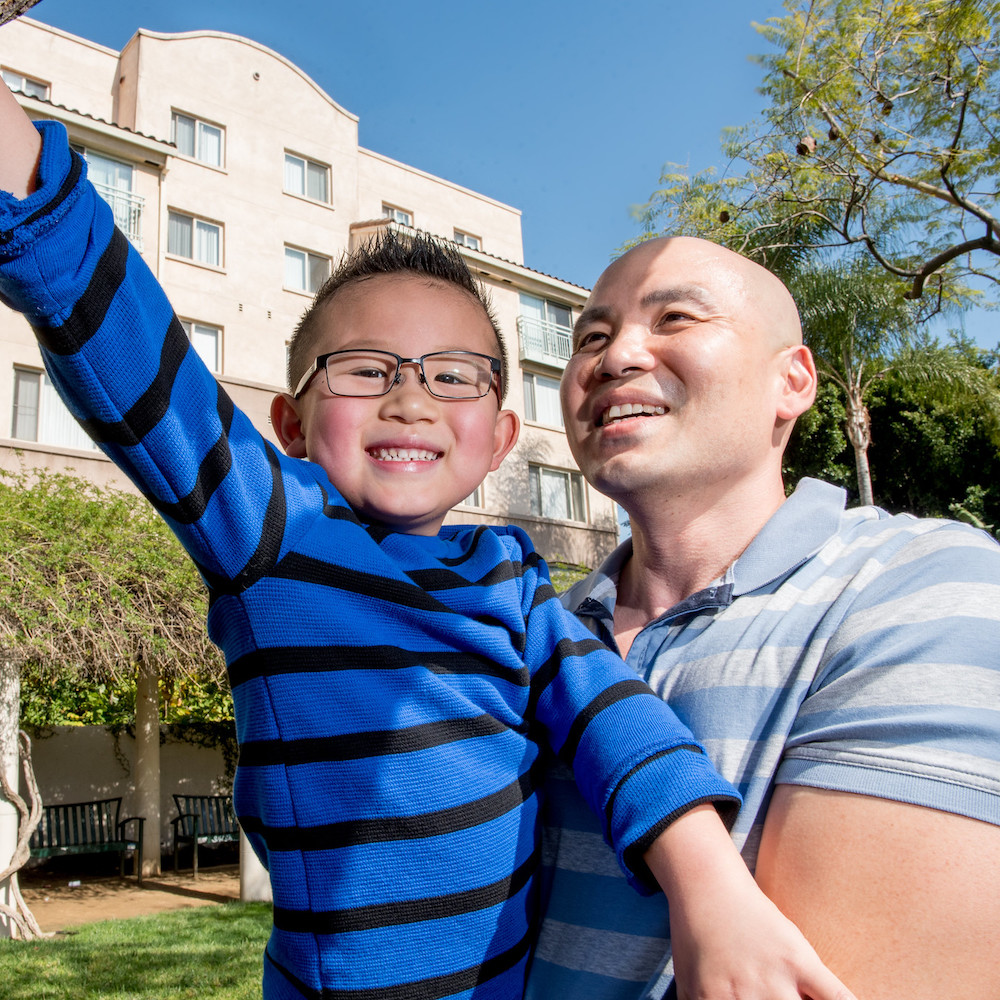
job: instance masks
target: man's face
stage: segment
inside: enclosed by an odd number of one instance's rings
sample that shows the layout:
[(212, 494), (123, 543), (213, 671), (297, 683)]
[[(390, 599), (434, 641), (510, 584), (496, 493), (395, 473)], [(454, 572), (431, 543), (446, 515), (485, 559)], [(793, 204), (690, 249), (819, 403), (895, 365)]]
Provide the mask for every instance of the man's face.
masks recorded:
[(677, 239), (643, 244), (612, 265), (599, 279), (574, 331), (574, 351), (563, 376), (561, 391), (568, 438), (575, 458), (589, 481), (604, 493), (619, 499), (648, 490), (665, 500), (684, 493), (728, 488), (771, 469), (767, 459), (773, 452), (782, 347), (778, 337), (769, 331), (750, 266), (730, 253), (703, 241)]
[[(509, 411), (500, 411), (497, 395), (492, 389), (482, 399), (444, 399), (432, 395), (421, 381), (418, 366), (403, 365), (401, 382), (384, 395), (372, 397), (333, 396), (324, 373), (319, 371), (299, 398), (280, 397), (271, 418), (288, 453), (320, 464), (345, 499), (364, 517), (377, 520), (407, 533), (434, 534), (449, 509), (472, 493), (490, 470), (495, 469), (517, 438), (517, 420)], [(444, 282), (413, 275), (381, 275), (344, 287), (325, 305), (320, 321), (330, 329), (318, 342), (317, 354), (350, 349), (377, 349), (412, 358), (439, 351), (471, 351), (496, 357), (497, 347), (491, 324), (474, 297)]]

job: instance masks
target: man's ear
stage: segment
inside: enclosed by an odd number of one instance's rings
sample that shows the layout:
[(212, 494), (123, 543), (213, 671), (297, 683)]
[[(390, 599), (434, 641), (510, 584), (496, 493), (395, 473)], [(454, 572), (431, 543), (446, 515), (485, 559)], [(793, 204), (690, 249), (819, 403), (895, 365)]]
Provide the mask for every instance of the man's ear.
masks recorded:
[(514, 411), (508, 410), (499, 410), (497, 417), (494, 434), (494, 445), (493, 456), (490, 471), (498, 469), (503, 460), (515, 445), (518, 439), (520, 427), (519, 419)]
[(287, 393), (282, 393), (273, 398), (270, 409), (270, 418), (272, 427), (286, 453), (292, 457), (307, 458), (305, 435), (299, 410), (300, 402)]
[(782, 383), (779, 387), (776, 415), (782, 421), (794, 420), (811, 407), (815, 398), (817, 387), (817, 375), (814, 361), (810, 350), (805, 345), (797, 345), (783, 351), (781, 374)]

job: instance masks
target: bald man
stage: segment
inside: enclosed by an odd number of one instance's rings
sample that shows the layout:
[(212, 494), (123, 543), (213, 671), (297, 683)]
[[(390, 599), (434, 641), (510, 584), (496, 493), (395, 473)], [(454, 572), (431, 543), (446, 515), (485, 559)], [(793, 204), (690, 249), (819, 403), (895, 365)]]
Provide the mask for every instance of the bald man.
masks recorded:
[[(888, 515), (875, 508), (845, 510), (843, 490), (807, 479), (786, 499), (780, 464), (794, 422), (813, 402), (817, 376), (789, 293), (773, 274), (706, 241), (676, 238), (645, 242), (611, 265), (598, 281), (574, 331), (574, 351), (561, 383), (567, 435), (587, 480), (629, 512), (633, 537), (565, 598), (565, 603), (644, 677), (707, 746), (717, 766), (746, 796), (733, 836), (760, 884), (803, 929), (831, 969), (863, 1000), (1000, 998), (1000, 548), (985, 534), (958, 523)], [(552, 884), (528, 992), (529, 1000), (606, 1000), (670, 995), (672, 979), (667, 919), (662, 899), (640, 900), (628, 893), (565, 773), (552, 776), (547, 850)]]

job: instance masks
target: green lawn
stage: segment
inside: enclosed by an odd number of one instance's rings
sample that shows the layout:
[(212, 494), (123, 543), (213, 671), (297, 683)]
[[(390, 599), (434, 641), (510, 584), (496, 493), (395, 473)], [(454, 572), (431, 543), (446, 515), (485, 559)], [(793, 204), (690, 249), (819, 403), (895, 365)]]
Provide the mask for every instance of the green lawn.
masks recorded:
[(262, 955), (271, 924), (271, 905), (264, 903), (236, 903), (176, 911), (154, 916), (101, 922), (75, 928), (54, 938), (30, 942), (0, 940), (0, 992), (5, 1000), (186, 1000), (259, 1000), (261, 993)]

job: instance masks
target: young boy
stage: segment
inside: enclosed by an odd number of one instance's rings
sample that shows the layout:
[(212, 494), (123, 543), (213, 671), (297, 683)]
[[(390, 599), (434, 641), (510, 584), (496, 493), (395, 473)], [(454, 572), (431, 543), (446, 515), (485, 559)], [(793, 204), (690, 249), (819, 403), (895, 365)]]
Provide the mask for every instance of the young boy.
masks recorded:
[(545, 747), (568, 761), (633, 884), (651, 891), (655, 876), (671, 898), (681, 978), (700, 997), (848, 996), (796, 932), (757, 891), (709, 801), (727, 809), (739, 800), (669, 710), (559, 605), (527, 537), (518, 530), (442, 526), (444, 515), (502, 461), (516, 440), (518, 420), (501, 406), (504, 376), (497, 330), (465, 266), (429, 241), (384, 245), (347, 263), (300, 325), (289, 365), (295, 391), (274, 401), (272, 421), (286, 455), (262, 439), (198, 361), (156, 281), (114, 226), (58, 125), (30, 126), (4, 87), (0, 102), (0, 188), (18, 197), (0, 197), (0, 291), (35, 326), (52, 379), (86, 428), (166, 518), (194, 558), (210, 590), (209, 634), (227, 653), (241, 752), (234, 793), (241, 824), (271, 874), (275, 926), (265, 955), (264, 994), (268, 999), (520, 997), (533, 934), (533, 879), (538, 859), (537, 785)]

